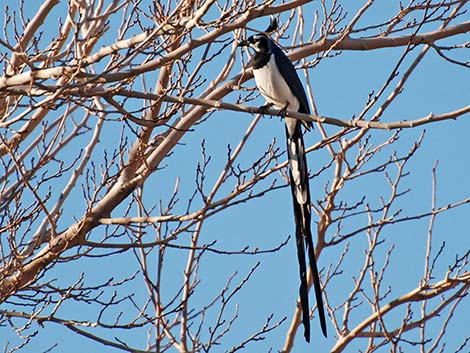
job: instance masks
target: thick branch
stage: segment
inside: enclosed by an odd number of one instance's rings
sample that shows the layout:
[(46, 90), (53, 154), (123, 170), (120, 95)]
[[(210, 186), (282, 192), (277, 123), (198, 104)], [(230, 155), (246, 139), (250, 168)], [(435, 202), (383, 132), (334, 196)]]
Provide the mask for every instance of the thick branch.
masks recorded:
[[(454, 26), (426, 33), (393, 37), (355, 38), (346, 37), (338, 42), (338, 38), (326, 38), (290, 53), (289, 57), (294, 61), (325, 50), (334, 45), (336, 50), (370, 50), (393, 47), (404, 46), (411, 44), (429, 44), (439, 40), (470, 32), (470, 22), (465, 22)], [(179, 58), (189, 52), (201, 46), (214, 40), (221, 35), (242, 27), (252, 19), (276, 11), (269, 11), (263, 7), (249, 12), (238, 21), (191, 41), (166, 55), (140, 65), (133, 69), (120, 72), (96, 75), (83, 72), (76, 76), (81, 79), (86, 79), (92, 82), (116, 82), (128, 79), (149, 71), (153, 71)], [(75, 73), (76, 68), (68, 65), (40, 70), (29, 71), (10, 77), (0, 77), (0, 92), (6, 88), (12, 86), (27, 84), (36, 79), (42, 79), (55, 78), (65, 74)]]

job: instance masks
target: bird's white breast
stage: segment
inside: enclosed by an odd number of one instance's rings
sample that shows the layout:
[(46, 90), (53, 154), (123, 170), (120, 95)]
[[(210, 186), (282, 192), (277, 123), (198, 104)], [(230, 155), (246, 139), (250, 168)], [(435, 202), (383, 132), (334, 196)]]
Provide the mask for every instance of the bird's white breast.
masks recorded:
[(271, 55), (269, 62), (261, 68), (253, 70), (254, 76), (257, 86), (261, 93), (269, 103), (272, 103), (276, 108), (281, 109), (285, 107), (288, 103), (288, 110), (297, 112), (299, 108), (299, 102), (290, 89), (284, 79), (277, 66), (273, 55)]

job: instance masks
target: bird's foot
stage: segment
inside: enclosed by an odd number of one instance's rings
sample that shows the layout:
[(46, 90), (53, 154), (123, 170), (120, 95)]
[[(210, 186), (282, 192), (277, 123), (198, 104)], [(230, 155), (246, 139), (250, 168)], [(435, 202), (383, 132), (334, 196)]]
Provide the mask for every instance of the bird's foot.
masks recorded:
[(259, 106), (260, 112), (263, 115), (267, 114), (267, 110), (273, 105), (270, 103), (268, 103), (264, 105), (260, 107)]
[(283, 118), (285, 118), (287, 113), (287, 109), (289, 104), (288, 102), (279, 112), (279, 116)]

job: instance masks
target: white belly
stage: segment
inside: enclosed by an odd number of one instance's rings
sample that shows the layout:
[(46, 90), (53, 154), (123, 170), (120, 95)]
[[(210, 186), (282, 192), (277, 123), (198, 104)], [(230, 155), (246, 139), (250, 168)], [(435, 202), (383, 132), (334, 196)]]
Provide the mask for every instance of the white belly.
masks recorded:
[(272, 103), (276, 108), (281, 109), (285, 107), (288, 103), (288, 110), (297, 112), (299, 108), (299, 102), (285, 82), (274, 61), (274, 57), (271, 55), (269, 62), (263, 67), (259, 69), (253, 70), (254, 76), (257, 86), (261, 93), (269, 103)]

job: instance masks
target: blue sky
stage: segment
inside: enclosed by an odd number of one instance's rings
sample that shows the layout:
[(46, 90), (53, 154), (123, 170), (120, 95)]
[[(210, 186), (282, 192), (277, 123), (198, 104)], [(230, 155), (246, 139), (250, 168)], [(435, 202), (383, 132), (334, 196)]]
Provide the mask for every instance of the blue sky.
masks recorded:
[[(294, 243), (292, 239), (278, 253), (259, 255), (219, 255), (208, 253), (201, 259), (199, 271), (201, 283), (191, 299), (196, 308), (204, 307), (224, 286), (229, 276), (237, 272), (232, 283), (239, 283), (256, 263), (260, 264), (251, 279), (227, 308), (227, 320), (238, 309), (238, 318), (219, 351), (225, 351), (263, 325), (269, 314), (274, 313), (273, 321), (288, 318), (279, 329), (267, 335), (264, 341), (248, 347), (247, 351), (266, 352), (272, 346), (274, 352), (281, 350), (295, 305), (299, 282)], [(426, 212), (431, 206), (432, 168), (437, 161), (437, 207), (470, 197), (469, 165), (467, 158), (469, 122), (468, 114), (455, 121), (447, 121), (402, 131), (398, 141), (385, 149), (370, 162), (370, 167), (379, 165), (395, 152), (399, 155), (406, 154), (425, 129), (425, 135), (421, 146), (405, 167), (407, 174), (398, 188), (402, 191), (410, 189), (393, 207), (395, 211), (401, 209), (404, 216)], [(207, 154), (212, 156), (206, 172), (207, 189), (211, 187), (225, 165), (228, 145), (235, 148), (253, 119), (251, 115), (219, 110), (184, 137), (180, 144), (164, 162), (165, 167), (150, 178), (144, 188), (144, 199), (148, 205), (169, 202), (176, 180), (180, 179), (180, 200), (174, 211), (185, 212), (187, 198), (193, 193), (197, 162), (201, 161), (201, 145), (203, 141)], [(379, 90), (404, 49), (399, 48), (368, 51), (343, 51), (340, 55), (325, 59), (309, 71), (315, 101), (320, 114), (345, 119), (355, 116), (363, 109), (370, 92)], [(267, 249), (276, 247), (294, 232), (290, 191), (277, 173), (254, 189), (261, 190), (276, 179), (276, 184), (285, 186), (258, 198), (231, 208), (209, 219), (203, 226), (200, 244), (209, 244), (216, 239), (218, 250), (238, 250), (244, 247)], [(431, 50), (413, 73), (404, 90), (385, 113), (381, 121), (394, 121), (415, 119), (431, 113), (440, 114), (468, 105), (470, 94), (468, 88), (470, 70), (444, 61)], [(385, 275), (384, 288), (390, 287), (391, 292), (386, 302), (414, 289), (418, 285), (422, 272), (429, 218), (387, 226), (381, 234), (382, 243), (377, 250), (376, 259), (377, 267), (385, 261), (387, 251), (393, 247), (390, 263)], [(132, 252), (103, 258), (86, 258), (58, 264), (47, 272), (46, 279), (54, 279), (63, 286), (76, 281), (82, 271), (89, 286), (112, 277), (119, 279), (140, 270)], [(440, 280), (455, 257), (468, 250), (468, 206), (463, 206), (437, 217), (433, 237), (433, 254), (446, 241), (442, 256), (436, 263), (436, 281)], [(340, 305), (354, 285), (353, 280), (363, 264), (367, 242), (365, 234), (359, 234), (349, 240), (349, 250), (342, 268), (343, 274), (333, 279), (325, 289), (331, 306)], [(279, 118), (264, 118), (260, 120), (237, 162), (243, 169), (252, 164), (275, 138), (278, 148), (284, 148), (284, 128)], [(101, 347), (52, 323), (47, 323), (30, 345), (41, 352), (59, 341), (57, 352), (74, 350), (99, 351)], [(383, 175), (371, 175), (360, 180), (349, 182), (341, 192), (338, 199), (353, 203), (364, 197), (372, 207), (379, 205), (381, 196), (385, 198), (391, 193)], [(170, 249), (165, 253), (166, 271), (162, 279), (168, 299), (180, 286), (188, 250)], [(466, 298), (448, 325), (446, 342), (451, 352), (468, 334), (470, 303)], [(300, 329), (297, 335), (293, 352), (317, 351), (321, 352), (330, 350), (337, 338), (330, 323), (328, 339), (323, 338), (315, 316), (312, 321), (312, 344), (306, 345)], [(117, 149), (116, 139), (122, 127), (122, 121), (107, 121), (94, 161), (103, 162), (100, 152)], [(84, 206), (81, 189), (77, 188), (67, 205), (60, 226), (65, 227), (83, 214)], [(393, 2), (379, 1), (357, 26), (391, 17), (398, 7)], [(60, 311), (64, 318), (85, 318), (96, 311), (95, 307), (69, 301)], [(131, 333), (124, 331), (104, 334), (111, 339), (116, 336), (136, 347), (144, 348), (147, 341), (147, 330)], [(137, 274), (136, 279), (121, 287), (122, 293), (133, 293), (136, 301), (142, 304), (148, 298), (141, 274)], [(330, 168), (311, 181), (312, 199), (317, 200), (324, 196), (324, 187), (331, 179), (334, 170)], [(308, 154), (308, 164), (315, 173), (332, 158), (325, 147)], [(324, 270), (336, 263), (344, 248), (343, 244), (336, 247), (328, 247), (321, 254), (319, 265)], [(215, 69), (203, 71), (209, 81), (219, 73), (229, 53), (229, 47), (211, 63)], [(394, 132), (377, 130), (370, 132), (370, 143), (376, 145), (384, 142)], [(344, 223), (344, 234), (366, 224), (366, 217), (356, 217)], [(362, 321), (372, 309), (365, 303), (351, 317), (351, 326)], [(311, 146), (322, 137), (316, 128), (305, 136), (306, 145)], [(392, 328), (401, 321), (404, 310), (385, 318)], [(93, 231), (89, 239), (100, 240), (109, 229), (103, 226)], [(358, 351), (365, 348), (365, 338), (356, 340), (346, 351)], [(269, 19), (263, 18), (250, 23), (250, 27), (263, 29)], [(403, 73), (422, 48), (418, 46), (404, 63)], [(63, 153), (63, 159), (71, 159), (77, 153), (74, 145)], [(14, 334), (7, 328), (0, 327), (0, 336), (13, 340)], [(56, 33), (57, 23), (51, 21), (46, 24), (51, 33), (44, 33), (45, 38)], [(241, 71), (240, 50), (231, 77)], [(234, 186), (233, 181), (226, 184), (217, 195), (222, 195)], [(216, 310), (210, 310), (207, 315), (208, 325), (215, 319)], [(122, 204), (111, 216), (120, 217), (126, 208)], [(130, 306), (125, 308), (124, 317), (136, 314)], [(318, 9), (318, 4), (314, 2), (305, 7), (305, 11)], [(329, 135), (337, 131), (338, 127), (324, 126)], [(238, 91), (223, 100), (234, 103)], [(188, 237), (179, 236), (178, 244), (188, 244)], [(25, 9), (32, 17), (36, 11), (35, 5)], [(432, 323), (428, 332), (441, 329), (439, 325)], [(114, 38), (105, 36), (103, 44), (111, 44)], [(279, 44), (287, 46), (291, 44), (289, 39), (281, 39)], [(55, 10), (58, 16), (63, 16), (61, 3)], [(261, 105), (265, 102), (258, 97), (251, 105)], [(358, 8), (348, 8), (348, 20)], [(151, 269), (156, 267), (157, 255), (151, 259)], [(468, 49), (456, 57), (463, 59), (468, 56)], [(8, 0), (7, 5), (14, 9), (17, 2)], [(157, 75), (150, 73), (146, 77), (149, 83)], [(152, 229), (148, 228), (148, 241), (152, 240)], [(312, 229), (316, 229), (317, 216), (313, 218)], [(60, 192), (61, 185), (54, 185), (54, 192)], [(107, 318), (111, 321), (116, 313), (109, 312)], [(390, 176), (397, 172), (395, 168), (389, 168)], [(252, 79), (244, 87), (255, 86)], [(412, 334), (407, 339), (416, 340), (418, 336)], [(193, 209), (202, 202), (196, 199)], [(327, 238), (333, 235), (333, 229), (327, 233)], [(90, 136), (84, 135), (84, 145)]]

